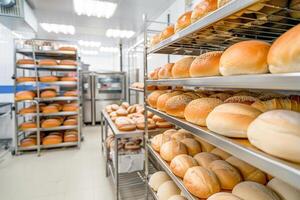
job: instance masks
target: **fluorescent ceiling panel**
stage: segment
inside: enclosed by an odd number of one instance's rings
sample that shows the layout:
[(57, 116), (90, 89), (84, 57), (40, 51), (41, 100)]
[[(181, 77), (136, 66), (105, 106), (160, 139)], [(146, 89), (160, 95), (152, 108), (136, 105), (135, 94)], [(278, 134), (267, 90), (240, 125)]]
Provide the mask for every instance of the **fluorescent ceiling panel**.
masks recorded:
[(77, 15), (81, 15), (92, 16), (100, 18), (111, 18), (115, 12), (116, 8), (117, 8), (117, 4), (112, 2), (105, 1), (89, 0), (73, 0), (74, 10)]
[(135, 33), (134, 31), (128, 30), (111, 29), (110, 30), (109, 28), (106, 32), (106, 36), (108, 37), (117, 38), (131, 38)]
[(69, 34), (74, 35), (75, 33), (75, 27), (71, 25), (58, 24), (46, 23), (40, 23), (40, 25), (44, 30), (48, 32), (52, 32), (57, 34), (60, 33), (65, 34)]

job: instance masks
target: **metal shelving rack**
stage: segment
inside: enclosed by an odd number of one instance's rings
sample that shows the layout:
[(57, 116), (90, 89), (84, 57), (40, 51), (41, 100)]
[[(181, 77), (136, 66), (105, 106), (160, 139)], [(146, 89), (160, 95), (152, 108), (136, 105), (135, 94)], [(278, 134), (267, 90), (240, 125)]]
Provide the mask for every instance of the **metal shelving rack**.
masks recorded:
[[(300, 90), (300, 73), (280, 74), (246, 75), (222, 77), (210, 77), (178, 79), (148, 80), (148, 74), (147, 57), (151, 54), (184, 55), (197, 56), (203, 53), (216, 50), (223, 50), (235, 43), (251, 39), (257, 39), (266, 41), (271, 43), (282, 34), (300, 22), (300, 20), (289, 17), (288, 13), (292, 11), (290, 8), (283, 8), (254, 0), (236, 0), (229, 3), (206, 16), (153, 47), (149, 47), (147, 27), (151, 22), (144, 18), (145, 29), (144, 34), (144, 82), (145, 88), (149, 85), (159, 85), (191, 87), (193, 89), (230, 89), (265, 90), (284, 92), (290, 94), (299, 94)], [(224, 150), (240, 159), (245, 161), (275, 177), (279, 178), (300, 190), (300, 170), (299, 165), (287, 162), (269, 155), (259, 150), (245, 146), (237, 140), (230, 139), (212, 132), (205, 128), (197, 126), (154, 109), (146, 105), (147, 94), (144, 94), (145, 109), (169, 121), (177, 126), (185, 129), (200, 137), (207, 142), (212, 144), (219, 148)], [(145, 174), (148, 178), (150, 173), (148, 169), (150, 156), (154, 157), (155, 161), (165, 170), (189, 200), (194, 199), (182, 183), (170, 170), (166, 164), (155, 151), (151, 148), (147, 126), (145, 131), (146, 151), (146, 165)], [(253, 18), (246, 15), (239, 15), (239, 11), (249, 11), (248, 8), (256, 3), (260, 3), (266, 7), (276, 9), (272, 14), (265, 14), (258, 11), (250, 11), (258, 16), (264, 17)], [(243, 22), (234, 22), (228, 17), (234, 17), (243, 20)], [(275, 18), (280, 19), (279, 21), (270, 21)]]
[[(25, 45), (20, 48), (20, 40), (15, 40), (15, 68), (13, 77), (15, 80), (15, 90), (14, 95), (18, 91), (17, 87), (24, 87), (24, 90), (36, 90), (37, 96), (33, 100), (15, 101), (14, 105), (15, 109), (15, 154), (18, 155), (22, 152), (36, 150), (38, 155), (40, 155), (42, 149), (48, 149), (55, 148), (76, 146), (80, 149), (81, 140), (83, 139), (82, 132), (82, 120), (81, 91), (80, 83), (81, 85), (80, 69), (81, 69), (79, 60), (78, 51), (71, 51), (53, 50), (55, 45), (66, 46), (72, 46), (71, 42), (65, 41), (34, 39), (26, 41), (30, 41), (30, 45)], [(78, 142), (65, 142), (53, 145), (42, 145), (40, 139), (41, 132), (60, 131), (64, 130), (77, 130), (78, 134)], [(54, 101), (77, 102), (79, 107), (77, 112), (62, 112), (47, 114), (40, 113), (39, 104), (43, 102), (56, 102)], [(41, 128), (40, 119), (41, 117), (60, 116), (72, 116), (77, 115), (78, 124), (75, 126), (63, 126), (51, 128)], [(17, 65), (17, 56), (24, 56), (22, 57), (33, 59), (36, 64), (39, 59), (72, 60), (77, 61), (77, 66), (66, 66), (62, 65), (54, 66), (41, 66), (37, 64), (31, 65)], [(50, 86), (54, 86), (59, 88), (60, 92), (70, 89), (78, 91), (78, 97), (72, 97), (56, 96), (58, 97), (44, 99), (40, 97), (40, 92), (43, 87), (47, 87)], [(40, 82), (39, 79), (41, 73), (51, 75), (58, 73), (62, 74), (66, 72), (72, 73), (76, 74), (77, 82), (62, 81), (52, 82)], [(19, 147), (20, 138), (24, 138), (29, 133), (36, 133), (37, 137), (37, 145), (28, 147)], [(35, 119), (37, 126), (35, 129), (19, 130), (20, 118), (24, 123), (26, 119)], [(19, 109), (28, 105), (36, 105), (36, 112), (28, 114), (19, 114)], [(18, 83), (16, 80), (20, 74), (23, 74), (19, 77), (28, 76), (29, 72), (31, 77), (35, 77), (36, 81), (32, 82)], [(50, 48), (48, 47), (44, 49), (40, 46), (38, 46), (44, 42), (51, 43), (54, 45)], [(29, 89), (25, 87), (32, 87)]]

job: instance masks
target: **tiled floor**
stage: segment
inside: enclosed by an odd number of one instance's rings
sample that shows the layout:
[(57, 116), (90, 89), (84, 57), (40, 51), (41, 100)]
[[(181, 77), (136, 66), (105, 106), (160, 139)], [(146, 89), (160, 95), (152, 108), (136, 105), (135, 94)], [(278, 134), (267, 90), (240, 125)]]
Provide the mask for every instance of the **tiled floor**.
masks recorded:
[(101, 154), (100, 145), (100, 127), (86, 127), (84, 131), (85, 140), (82, 144), (81, 149), (76, 148), (47, 151), (42, 152), (42, 156), (38, 157), (34, 154), (27, 154), (7, 159), (0, 164), (0, 199), (3, 200), (87, 200), (113, 200), (113, 190), (110, 182), (105, 176), (104, 160)]

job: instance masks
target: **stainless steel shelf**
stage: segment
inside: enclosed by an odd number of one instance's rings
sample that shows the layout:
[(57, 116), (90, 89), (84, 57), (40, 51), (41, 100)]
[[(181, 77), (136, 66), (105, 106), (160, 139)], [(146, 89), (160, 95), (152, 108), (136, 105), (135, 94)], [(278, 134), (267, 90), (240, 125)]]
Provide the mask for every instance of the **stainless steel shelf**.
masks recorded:
[(40, 99), (36, 98), (34, 98), (40, 102), (44, 102), (59, 101), (78, 101), (80, 100), (79, 97), (70, 97), (60, 96), (62, 97), (47, 98)]
[(240, 159), (245, 161), (275, 177), (279, 178), (284, 181), (290, 184), (299, 189), (300, 189), (300, 166), (277, 158), (269, 155), (265, 153), (254, 148), (247, 147), (243, 145), (237, 140), (231, 139), (217, 134), (210, 131), (206, 128), (197, 126), (187, 122), (185, 120), (176, 118), (168, 115), (167, 114), (147, 106), (146, 108), (150, 111), (157, 115), (182, 128), (187, 130), (200, 137), (204, 140), (224, 150)]
[[(62, 126), (50, 128), (39, 128), (40, 131), (48, 132), (50, 131), (54, 131), (69, 130), (76, 129), (79, 127), (76, 125), (74, 126)], [(38, 131), (38, 128), (30, 128), (32, 129), (20, 130), (20, 132), (34, 132)]]
[(129, 87), (131, 88), (129, 88), (131, 91), (142, 92), (143, 94), (144, 90), (145, 89), (135, 88)]
[(39, 85), (43, 84), (48, 85), (58, 86), (69, 87), (73, 87), (77, 86), (77, 82), (71, 81), (57, 81), (55, 82), (29, 82), (17, 83), (17, 85), (27, 85), (25, 86), (29, 85), (36, 86), (34, 85), (41, 84)]
[(153, 149), (150, 144), (147, 144), (147, 148), (148, 150), (155, 159), (164, 170), (170, 177), (175, 183), (178, 187), (184, 194), (189, 200), (197, 200), (198, 198), (194, 196), (188, 191), (184, 185), (182, 180), (175, 175), (173, 173), (169, 167), (168, 163), (163, 160), (158, 153), (154, 150)]
[[(63, 143), (51, 145), (41, 145), (41, 149), (45, 149), (56, 148), (64, 147), (77, 146), (78, 144), (78, 142), (63, 142)], [(21, 151), (26, 151), (37, 150), (37, 146), (31, 146), (29, 147), (19, 147), (18, 149)]]
[(216, 88), (223, 88), (240, 89), (244, 88), (259, 89), (280, 90), (299, 91), (300, 87), (300, 73), (290, 73), (288, 74), (271, 74), (253, 75), (225, 76), (208, 77), (198, 78), (173, 79), (151, 80), (147, 80), (147, 84), (155, 85), (159, 85), (178, 86), (178, 85), (185, 86), (197, 87)]
[[(60, 59), (71, 59), (76, 60), (77, 56), (77, 52), (73, 51), (69, 51), (51, 50), (35, 50), (34, 53), (36, 58), (39, 59), (47, 58)], [(33, 50), (31, 49), (17, 49), (17, 51), (16, 52), (28, 57), (33, 57)]]
[(148, 182), (148, 190), (154, 199), (155, 200), (159, 200), (157, 194), (151, 187)]
[(30, 70), (34, 70), (36, 69), (40, 71), (77, 71), (78, 67), (76, 66), (62, 65), (52, 66), (48, 66), (32, 65), (17, 65), (17, 68), (22, 69)]
[[(42, 113), (39, 114), (40, 117), (57, 116), (64, 116), (77, 115), (80, 113), (78, 112), (59, 112), (57, 113), (50, 113), (46, 114)], [(33, 117), (37, 116), (37, 113), (28, 113), (26, 114), (18, 114), (19, 116), (26, 117)]]

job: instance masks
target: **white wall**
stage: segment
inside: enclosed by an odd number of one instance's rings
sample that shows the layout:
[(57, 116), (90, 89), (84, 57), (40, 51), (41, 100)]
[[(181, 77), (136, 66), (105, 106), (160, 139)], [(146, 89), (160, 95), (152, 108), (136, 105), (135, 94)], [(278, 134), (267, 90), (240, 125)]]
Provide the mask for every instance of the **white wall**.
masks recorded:
[(81, 58), (83, 62), (90, 65), (90, 66), (89, 70), (94, 71), (119, 71), (120, 69), (120, 63), (119, 54), (117, 53), (104, 53), (99, 55), (93, 56), (85, 55), (81, 55)]

